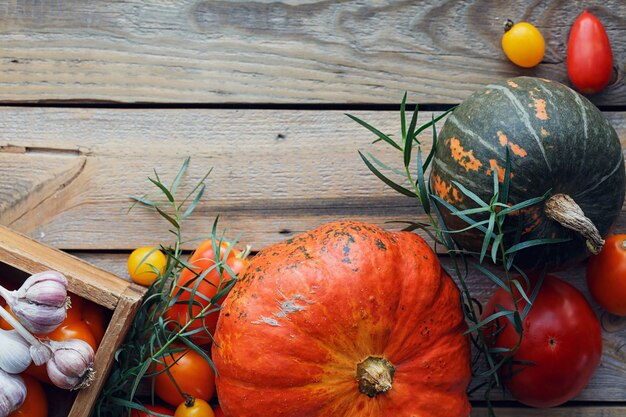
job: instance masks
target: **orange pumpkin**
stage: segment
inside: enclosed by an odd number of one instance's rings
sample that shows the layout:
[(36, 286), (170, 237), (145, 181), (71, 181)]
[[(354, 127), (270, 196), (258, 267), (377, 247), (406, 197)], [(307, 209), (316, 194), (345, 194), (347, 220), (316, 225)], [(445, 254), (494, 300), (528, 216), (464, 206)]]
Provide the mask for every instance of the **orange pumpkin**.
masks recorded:
[(439, 263), (437, 257), (423, 239), (412, 233), (386, 231), (374, 225), (347, 221), (327, 224), (302, 235), (262, 250), (251, 262), (225, 301), (218, 323), (212, 354), (219, 375), (216, 380), (219, 402), (226, 416), (257, 417), (271, 415), (275, 417), (411, 417), (468, 417), (470, 409), (466, 391), (470, 378), (470, 352), (458, 289)]

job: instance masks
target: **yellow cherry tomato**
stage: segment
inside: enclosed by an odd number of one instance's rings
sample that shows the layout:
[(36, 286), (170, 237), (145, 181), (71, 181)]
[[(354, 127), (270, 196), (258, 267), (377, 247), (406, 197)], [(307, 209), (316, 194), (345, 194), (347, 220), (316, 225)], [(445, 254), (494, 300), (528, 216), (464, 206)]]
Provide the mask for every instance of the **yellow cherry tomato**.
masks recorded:
[(135, 282), (141, 285), (149, 286), (155, 281), (159, 274), (163, 273), (165, 269), (167, 261), (165, 255), (158, 249), (151, 247), (141, 247), (134, 250), (128, 257), (128, 271), (131, 279)]
[(184, 402), (178, 406), (175, 412), (174, 417), (216, 417), (212, 409), (208, 403), (204, 400), (195, 398), (188, 401)]
[(502, 38), (502, 48), (507, 57), (515, 64), (521, 67), (528, 68), (533, 67), (540, 63), (544, 56), (545, 50), (545, 41), (538, 29), (529, 23), (523, 22), (515, 24), (508, 19), (505, 25), (505, 32)]

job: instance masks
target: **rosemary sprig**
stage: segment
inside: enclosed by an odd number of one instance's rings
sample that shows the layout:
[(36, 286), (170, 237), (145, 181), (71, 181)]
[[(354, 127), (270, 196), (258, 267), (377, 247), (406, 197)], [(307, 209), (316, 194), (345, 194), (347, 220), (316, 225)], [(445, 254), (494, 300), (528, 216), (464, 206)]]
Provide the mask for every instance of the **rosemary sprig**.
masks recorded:
[[(451, 259), (453, 272), (458, 282), (461, 292), (463, 307), (474, 352), (472, 363), (473, 385), (468, 391), (470, 395), (478, 389), (483, 389), (490, 416), (495, 416), (490, 397), (494, 388), (502, 387), (499, 371), (505, 366), (511, 366), (510, 356), (520, 345), (523, 338), (523, 321), (537, 296), (542, 280), (537, 281), (531, 294), (527, 294), (524, 289), (529, 287), (529, 280), (526, 274), (513, 263), (517, 252), (532, 246), (554, 243), (562, 241), (557, 239), (543, 239), (520, 241), (521, 229), (511, 238), (506, 222), (511, 214), (544, 201), (548, 195), (538, 196), (513, 205), (509, 204), (511, 162), (507, 148), (504, 181), (500, 184), (497, 170), (493, 174), (493, 193), (486, 201), (461, 184), (454, 182), (461, 192), (477, 205), (474, 209), (460, 210), (433, 193), (426, 178), (437, 147), (437, 134), (436, 123), (452, 112), (452, 108), (418, 127), (418, 105), (414, 109), (407, 129), (406, 100), (408, 96), (405, 92), (400, 107), (401, 141), (393, 141), (392, 135), (384, 133), (353, 115), (346, 115), (378, 137), (374, 142), (384, 142), (401, 153), (402, 168), (396, 168), (382, 162), (371, 154), (358, 153), (370, 171), (388, 186), (401, 194), (419, 201), (427, 218), (427, 222), (407, 220), (405, 230), (423, 230), (434, 240), (435, 246), (442, 245)], [(470, 265), (511, 295), (514, 309), (508, 310), (501, 307), (495, 313), (483, 318), (481, 304), (473, 295), (467, 281)], [(495, 326), (487, 327), (500, 320), (507, 320), (515, 329), (519, 337), (516, 345), (511, 348), (494, 348), (485, 336), (485, 331)], [(483, 234), (483, 244), (479, 253), (471, 253), (456, 245), (453, 235), (473, 229)], [(459, 230), (449, 230), (442, 221), (440, 206), (467, 223), (467, 227)], [(432, 147), (424, 160), (421, 144), (416, 136), (428, 128), (432, 128)], [(487, 262), (501, 266), (500, 273), (495, 273), (483, 265)], [(525, 282), (525, 286), (512, 276), (518, 273)], [(519, 309), (522, 299), (527, 303), (523, 311)], [(390, 174), (395, 175), (399, 180), (390, 179)]]
[[(214, 302), (224, 297), (236, 280), (235, 273), (222, 261), (227, 257), (219, 251), (226, 239), (223, 234), (218, 236), (217, 229), (218, 217), (214, 222), (210, 236), (193, 239), (200, 240), (212, 239), (215, 250), (215, 263), (211, 268), (200, 273), (191, 282), (179, 287), (178, 279), (184, 268), (191, 269), (191, 265), (184, 259), (182, 226), (184, 221), (196, 208), (204, 193), (209, 172), (186, 194), (178, 199), (179, 188), (191, 161), (187, 158), (169, 187), (161, 180), (157, 171), (149, 180), (161, 194), (162, 198), (131, 197), (134, 202), (130, 208), (139, 207), (153, 210), (166, 220), (171, 227), (170, 231), (175, 237), (173, 245), (159, 247), (166, 254), (167, 262), (165, 270), (149, 288), (124, 342), (115, 353), (113, 369), (96, 403), (92, 416), (97, 417), (130, 416), (132, 410), (149, 411), (143, 406), (143, 402), (154, 403), (154, 380), (156, 363), (166, 367), (164, 358), (186, 348), (196, 351), (214, 368), (208, 352), (193, 342), (190, 337), (199, 330), (189, 330), (196, 320), (200, 320), (220, 308)], [(171, 326), (165, 316), (165, 311), (175, 303), (181, 303), (178, 298), (182, 292), (188, 292), (190, 319), (183, 325)], [(216, 295), (210, 300), (195, 290), (208, 273), (216, 269), (220, 277)], [(191, 307), (198, 304), (198, 300), (204, 300), (203, 307), (197, 314), (191, 314)], [(141, 385), (150, 387), (149, 398), (139, 397)], [(229, 241), (228, 251), (237, 241)], [(168, 366), (162, 372), (170, 372)]]

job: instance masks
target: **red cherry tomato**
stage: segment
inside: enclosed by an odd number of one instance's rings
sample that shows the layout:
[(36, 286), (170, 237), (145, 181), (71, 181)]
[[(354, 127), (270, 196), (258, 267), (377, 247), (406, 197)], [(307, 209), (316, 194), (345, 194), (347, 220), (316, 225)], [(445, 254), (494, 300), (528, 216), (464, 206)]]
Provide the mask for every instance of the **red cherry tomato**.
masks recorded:
[[(184, 269), (179, 279), (177, 289), (183, 289), (176, 304), (172, 305), (165, 314), (165, 318), (175, 325), (181, 327), (187, 324), (191, 318), (199, 315), (204, 308), (208, 307), (208, 313), (201, 319), (194, 320), (186, 329), (187, 332), (196, 332), (190, 337), (195, 344), (202, 345), (211, 343), (212, 339), (208, 332), (212, 335), (214, 333), (219, 315), (219, 306), (225, 297), (223, 297), (215, 304), (209, 307), (209, 300), (217, 294), (218, 288), (221, 290), (232, 277), (225, 270), (221, 277), (215, 265), (217, 256), (213, 248), (212, 241), (208, 240), (200, 244), (188, 261), (194, 267), (193, 271), (189, 269)], [(233, 250), (228, 251), (228, 245), (224, 243), (220, 248), (220, 259), (224, 259), (224, 255), (228, 252), (225, 262), (236, 276), (248, 265), (248, 259), (239, 257), (241, 251)], [(189, 302), (191, 298), (190, 290), (196, 287), (196, 293), (190, 316), (189, 312)]]
[[(177, 406), (187, 398), (181, 394), (204, 400), (209, 401), (215, 393), (215, 374), (210, 364), (199, 354), (193, 350), (187, 348), (187, 350), (174, 353), (159, 359), (163, 363), (159, 363), (155, 366), (155, 370), (158, 374), (155, 378), (155, 392), (158, 397), (165, 402), (173, 406)], [(167, 365), (170, 372), (163, 372), (166, 368)]]
[[(504, 383), (515, 399), (524, 404), (536, 407), (550, 407), (559, 405), (575, 397), (589, 381), (600, 361), (602, 350), (602, 340), (600, 323), (590, 305), (581, 292), (568, 283), (554, 276), (547, 275), (529, 312), (523, 321), (523, 337), (520, 347), (511, 355), (514, 361), (528, 361), (534, 363), (526, 365), (513, 364), (509, 375), (505, 367)], [(499, 333), (491, 333), (494, 329), (488, 326), (484, 331), (493, 334), (494, 347), (513, 349), (519, 339), (518, 334), (507, 318), (499, 318), (498, 323), (500, 329)], [(493, 295), (485, 308), (483, 319), (501, 310), (500, 306), (507, 310), (514, 310), (511, 295), (500, 287)], [(523, 299), (519, 304), (520, 312), (527, 305)], [(515, 297), (521, 299), (519, 292), (514, 290)], [(531, 294), (533, 290), (526, 290), (526, 294)]]
[(572, 27), (568, 41), (566, 62), (569, 78), (573, 85), (583, 93), (588, 94), (596, 93), (605, 88), (610, 81), (613, 69), (613, 57), (609, 39), (606, 30), (597, 17), (585, 10), (576, 20)]
[(586, 274), (587, 284), (592, 296), (598, 303), (602, 307), (607, 311), (615, 315), (626, 316), (626, 234), (608, 236), (601, 252), (597, 255), (591, 256), (587, 264)]
[[(157, 405), (146, 405), (145, 408), (153, 412), (173, 417), (174, 415), (174, 411), (166, 407)], [(157, 417), (153, 414), (142, 411), (136, 410), (131, 411), (131, 417)]]

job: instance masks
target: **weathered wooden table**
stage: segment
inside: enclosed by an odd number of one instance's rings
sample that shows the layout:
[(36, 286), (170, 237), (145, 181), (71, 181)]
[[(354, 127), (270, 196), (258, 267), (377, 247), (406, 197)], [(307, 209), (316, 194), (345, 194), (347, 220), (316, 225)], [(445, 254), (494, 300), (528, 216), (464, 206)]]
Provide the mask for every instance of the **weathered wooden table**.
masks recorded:
[[(171, 243), (168, 225), (154, 213), (129, 209), (131, 197), (155, 191), (147, 179), (155, 168), (163, 179), (172, 179), (187, 156), (192, 157), (186, 184), (194, 184), (212, 166), (206, 198), (184, 227), (191, 236), (207, 234), (217, 214), (222, 228), (233, 236), (239, 233), (255, 250), (336, 218), (354, 218), (382, 224), (391, 220), (419, 220), (421, 211), (412, 200), (394, 193), (368, 172), (356, 150), (374, 151), (383, 159), (397, 161), (397, 155), (371, 144), (373, 137), (344, 115), (347, 110), (388, 132), (399, 132), (398, 106), (405, 89), (411, 103), (419, 102), (424, 121), (468, 96), (473, 91), (496, 80), (519, 75), (540, 76), (567, 83), (565, 53), (569, 28), (584, 6), (566, 1), (521, 2), (445, 1), (193, 1), (124, 0), (109, 2), (11, 0), (0, 4), (0, 222), (126, 278), (126, 254), (137, 246)], [(553, 410), (532, 410), (504, 400), (497, 416), (626, 416), (626, 322), (601, 313), (604, 325), (604, 353), (601, 365), (585, 392), (569, 403)], [(591, 1), (584, 4), (604, 22), (612, 42), (616, 72), (608, 89), (590, 99), (606, 113), (626, 147), (626, 3), (622, 0)], [(547, 42), (545, 60), (535, 69), (521, 69), (508, 62), (499, 46), (503, 19), (532, 21), (542, 32)], [(494, 287), (483, 278), (473, 277), (473, 287), (483, 301)], [(583, 265), (562, 274), (585, 291)], [(473, 416), (487, 415), (478, 395)], [(626, 214), (619, 219), (615, 232), (626, 233)]]

